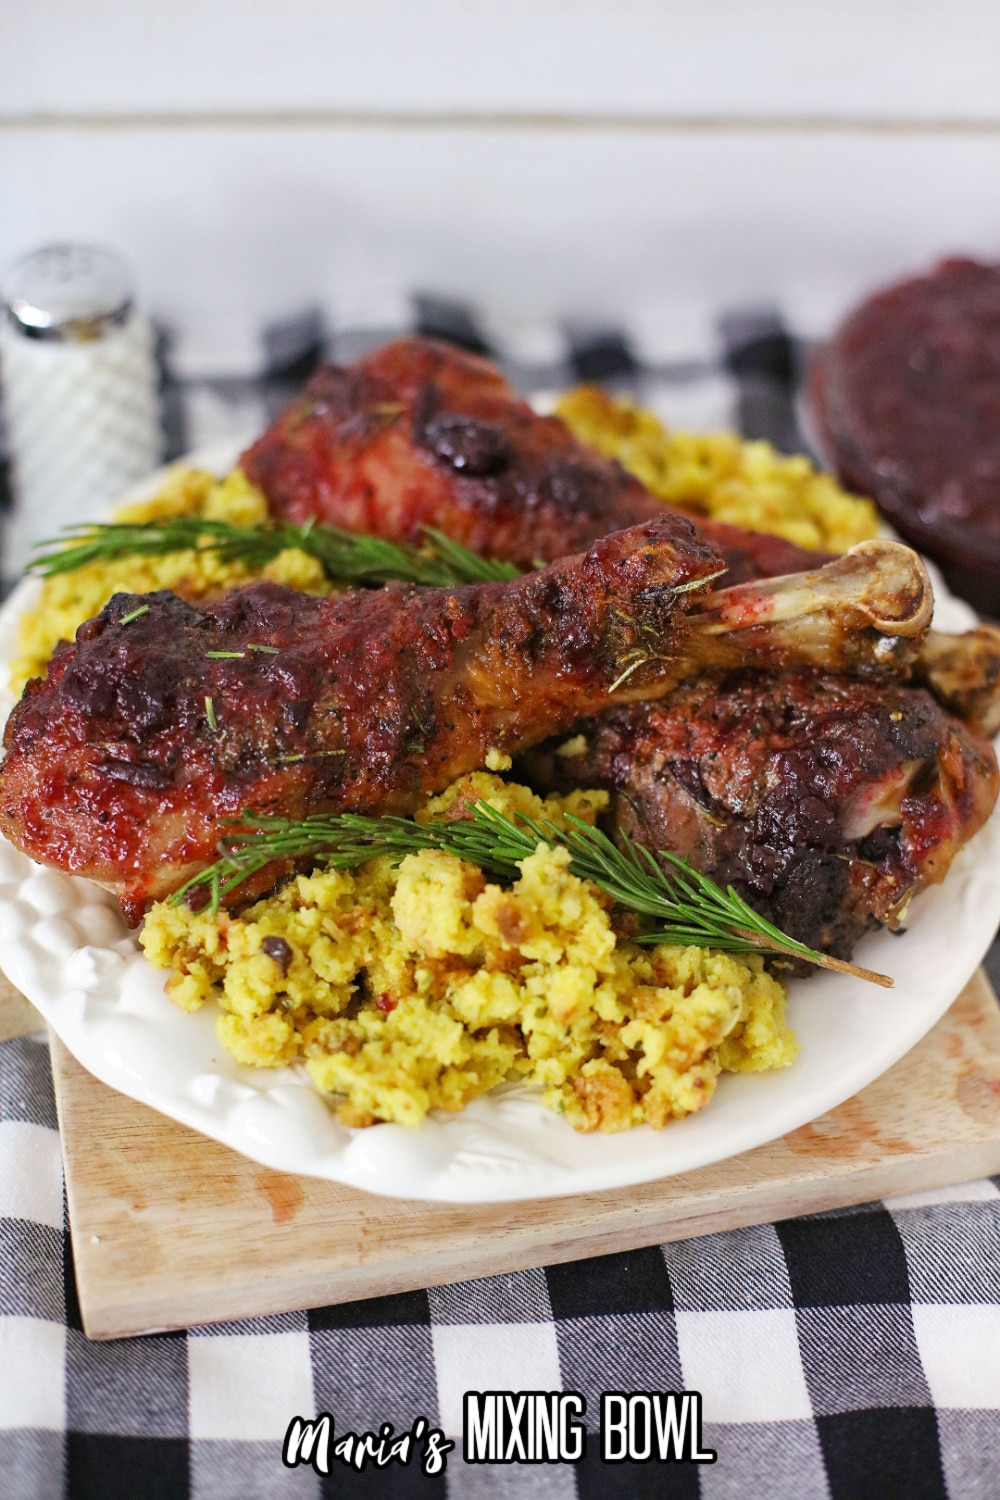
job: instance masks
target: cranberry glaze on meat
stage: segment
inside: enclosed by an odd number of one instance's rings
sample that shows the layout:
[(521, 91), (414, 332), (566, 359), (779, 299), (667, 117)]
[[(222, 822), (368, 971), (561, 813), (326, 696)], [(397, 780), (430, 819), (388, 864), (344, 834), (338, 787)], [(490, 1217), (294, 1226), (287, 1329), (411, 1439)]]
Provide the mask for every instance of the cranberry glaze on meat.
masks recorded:
[(31, 682), (8, 722), (0, 778), (0, 831), (36, 860), (98, 880), (117, 892), (130, 921), (214, 858), (223, 820), (250, 810), (298, 818), (319, 810), (410, 813), (424, 797), (483, 764), (489, 747), (512, 751), (567, 728), (585, 712), (670, 689), (686, 637), (685, 614), (702, 584), (719, 575), (720, 561), (684, 518), (661, 513), (657, 520), (598, 541), (586, 554), (504, 584), (420, 590), (397, 585), (321, 599), (266, 582), (235, 591), (203, 611), (168, 593), (118, 596), (54, 655), (47, 678)]
[[(382, 347), (349, 368), (322, 366), (299, 397), (241, 457), (241, 468), (266, 496), (273, 515), (299, 523), (315, 518), (398, 541), (420, 542), (423, 526), (432, 526), (477, 552), (529, 567), (575, 553), (603, 535), (663, 515), (666, 507), (618, 464), (578, 441), (560, 418), (536, 415), (490, 362), (426, 338), (407, 338)], [(826, 560), (785, 540), (698, 518), (698, 528), (725, 556), (730, 584), (813, 568)]]

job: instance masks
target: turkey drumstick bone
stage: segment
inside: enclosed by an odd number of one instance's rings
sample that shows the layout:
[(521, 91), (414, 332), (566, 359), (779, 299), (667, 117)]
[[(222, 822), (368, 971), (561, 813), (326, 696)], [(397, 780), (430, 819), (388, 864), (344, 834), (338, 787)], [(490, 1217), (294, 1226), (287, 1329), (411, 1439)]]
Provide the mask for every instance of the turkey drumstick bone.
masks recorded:
[(867, 677), (880, 670), (910, 667), (915, 680), (928, 686), (940, 704), (974, 729), (992, 738), (1000, 729), (1000, 628), (982, 624), (960, 635), (927, 629), (933, 605), (929, 576), (916, 554), (884, 540), (862, 543), (819, 570), (752, 582), (710, 594), (688, 618), (703, 667), (812, 665), (827, 670)]
[(897, 542), (878, 540), (861, 543), (817, 570), (755, 581), (716, 591), (694, 603), (688, 617), (691, 659), (699, 668), (759, 667), (769, 669), (810, 666), (857, 675), (899, 675), (916, 661), (928, 631), (933, 608), (933, 591), (927, 571), (916, 553)]

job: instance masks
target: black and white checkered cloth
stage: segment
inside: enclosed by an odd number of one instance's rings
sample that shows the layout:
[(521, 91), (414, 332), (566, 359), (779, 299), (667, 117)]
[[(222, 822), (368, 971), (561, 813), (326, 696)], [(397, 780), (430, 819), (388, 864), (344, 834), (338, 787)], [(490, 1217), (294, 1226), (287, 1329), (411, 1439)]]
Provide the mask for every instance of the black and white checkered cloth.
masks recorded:
[(259, 367), (241, 377), (211, 378), (178, 375), (171, 357), (175, 346), (183, 369), (183, 339), (175, 345), (165, 331), (162, 343), (168, 458), (226, 438), (260, 429), (289, 398), (322, 357), (345, 364), (391, 338), (413, 331), (442, 338), (496, 359), (517, 388), (525, 395), (557, 390), (585, 379), (628, 389), (666, 416), (675, 427), (714, 430), (738, 427), (746, 436), (767, 438), (785, 452), (805, 452), (805, 440), (796, 420), (795, 393), (804, 350), (774, 308), (741, 308), (654, 339), (641, 317), (633, 330), (620, 326), (523, 322), (481, 317), (475, 308), (441, 298), (421, 295), (393, 300), (410, 316), (387, 325), (329, 330), (319, 310), (305, 311), (297, 319), (261, 329)]
[[(288, 1315), (101, 1344), (84, 1338), (76, 1304), (47, 1047), (37, 1038), (0, 1044), (0, 1492), (7, 1500), (268, 1500), (341, 1495), (463, 1500), (581, 1500), (608, 1495), (677, 1500), (993, 1500), (1000, 1491), (1000, 1188), (991, 1181), (566, 1265)], [(465, 1390), (573, 1390), (585, 1396), (591, 1427), (604, 1390), (679, 1391), (700, 1390), (714, 1466), (638, 1464), (607, 1468), (592, 1437), (580, 1466), (468, 1466), (461, 1459), (462, 1400)], [(412, 1466), (354, 1473), (337, 1465), (328, 1479), (281, 1465), (282, 1440), (292, 1416), (332, 1412), (337, 1431), (405, 1430), (421, 1415), (457, 1440), (443, 1477), (429, 1478)]]
[[(0, 1498), (10, 1500), (268, 1500), (333, 1495), (501, 1500), (559, 1500), (603, 1496), (753, 1500), (996, 1500), (1000, 1485), (1000, 1179), (588, 1261), (284, 1316), (100, 1344), (83, 1337), (75, 1295), (48, 1050), (41, 1036), (0, 1043)], [(469, 1390), (579, 1391), (594, 1429), (602, 1391), (701, 1391), (706, 1442), (719, 1456), (712, 1466), (650, 1463), (606, 1467), (592, 1438), (578, 1466), (467, 1466), (461, 1457), (462, 1395)], [(523, 388), (546, 388), (579, 376), (626, 381), (683, 425), (735, 425), (790, 450), (800, 446), (794, 403), (795, 349), (773, 314), (723, 321), (717, 355), (659, 368), (640, 365), (620, 331), (565, 335), (565, 355), (546, 368), (513, 368)], [(421, 1416), (457, 1440), (443, 1476), (426, 1477), (417, 1466), (351, 1471), (336, 1464), (329, 1478), (281, 1465), (282, 1440), (291, 1417), (333, 1413), (337, 1431), (372, 1431), (389, 1421), (399, 1433)], [(307, 368), (318, 350), (306, 324), (283, 332), (283, 364), (264, 379), (169, 387), (174, 451), (254, 426)], [(473, 345), (488, 343), (466, 310), (424, 300), (417, 322)]]

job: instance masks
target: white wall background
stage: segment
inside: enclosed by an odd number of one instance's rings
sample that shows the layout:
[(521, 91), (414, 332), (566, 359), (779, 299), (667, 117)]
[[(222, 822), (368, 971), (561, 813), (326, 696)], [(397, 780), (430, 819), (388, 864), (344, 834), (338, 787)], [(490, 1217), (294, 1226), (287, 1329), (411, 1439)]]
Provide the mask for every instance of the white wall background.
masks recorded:
[(102, 241), (120, 249), (137, 271), (146, 305), (181, 329), (190, 367), (252, 365), (259, 321), (319, 300), (337, 317), (376, 315), (411, 286), (470, 294), (509, 320), (540, 315), (638, 317), (655, 353), (684, 353), (710, 309), (748, 299), (779, 300), (806, 331), (821, 331), (861, 290), (948, 251), (1000, 256), (1000, 6), (992, 0), (841, 0), (837, 7), (794, 0), (423, 0), (177, 0), (157, 6), (121, 0), (5, 0), (0, 21), (0, 263), (56, 237)]

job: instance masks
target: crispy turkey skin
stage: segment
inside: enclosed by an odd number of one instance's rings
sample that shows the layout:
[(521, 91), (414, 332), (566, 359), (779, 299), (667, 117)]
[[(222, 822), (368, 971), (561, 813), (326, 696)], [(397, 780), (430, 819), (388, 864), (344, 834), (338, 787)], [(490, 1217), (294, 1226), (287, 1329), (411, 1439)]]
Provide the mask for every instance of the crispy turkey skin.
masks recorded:
[[(349, 367), (322, 366), (291, 405), (243, 455), (239, 463), (251, 481), (262, 489), (274, 515), (300, 523), (316, 517), (352, 530), (408, 542), (419, 542), (427, 524), (478, 552), (529, 567), (579, 551), (603, 535), (664, 514), (666, 507), (618, 464), (578, 441), (560, 418), (536, 415), (489, 361), (426, 338), (411, 337), (388, 344)], [(825, 555), (806, 552), (783, 539), (697, 518), (700, 531), (721, 551), (728, 565), (727, 584), (818, 567)]]
[(46, 679), (31, 682), (7, 723), (0, 777), (0, 831), (35, 859), (100, 881), (117, 891), (129, 920), (214, 858), (223, 820), (248, 810), (297, 817), (319, 810), (408, 813), (427, 795), (483, 764), (489, 748), (511, 751), (568, 727), (586, 711), (669, 689), (686, 639), (685, 614), (703, 584), (719, 574), (719, 559), (683, 518), (662, 513), (656, 521), (604, 538), (583, 555), (507, 583), (424, 590), (399, 585), (319, 599), (269, 582), (237, 590), (203, 611), (170, 594), (120, 595), (55, 653)]
[(611, 825), (650, 847), (678, 852), (724, 887), (730, 885), (784, 931), (813, 947), (847, 959), (862, 932), (880, 925), (898, 928), (913, 894), (943, 878), (959, 848), (978, 831), (995, 806), (1000, 780), (991, 742), (943, 711), (926, 690), (897, 683), (874, 684), (815, 670), (780, 674), (740, 671), (688, 680), (662, 702), (615, 709), (578, 727), (586, 742), (580, 753), (566, 755), (550, 744), (529, 752), (524, 765), (540, 787), (603, 786), (612, 789)]

